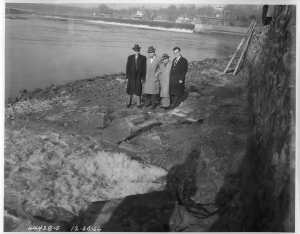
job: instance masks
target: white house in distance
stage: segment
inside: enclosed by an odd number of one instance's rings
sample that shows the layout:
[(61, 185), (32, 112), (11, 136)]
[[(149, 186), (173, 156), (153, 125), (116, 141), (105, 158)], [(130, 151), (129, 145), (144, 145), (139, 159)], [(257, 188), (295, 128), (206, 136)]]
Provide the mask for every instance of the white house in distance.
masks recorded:
[(178, 23), (191, 23), (192, 20), (191, 19), (187, 17), (181, 17), (183, 16), (179, 17), (178, 17), (175, 22)]
[(143, 19), (144, 15), (143, 11), (139, 10), (137, 10), (136, 14), (132, 17), (135, 19)]
[(217, 10), (221, 11), (220, 12), (224, 10), (224, 6), (226, 5), (216, 4), (218, 5), (210, 5)]

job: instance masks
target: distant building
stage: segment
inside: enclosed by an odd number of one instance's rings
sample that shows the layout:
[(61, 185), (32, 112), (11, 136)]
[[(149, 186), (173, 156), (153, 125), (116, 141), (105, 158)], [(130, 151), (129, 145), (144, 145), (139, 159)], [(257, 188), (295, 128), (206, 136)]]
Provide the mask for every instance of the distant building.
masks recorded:
[(112, 9), (111, 9), (105, 5), (101, 5), (95, 13), (95, 15), (93, 12), (93, 16), (97, 16), (104, 17), (108, 18), (113, 16), (114, 13)]
[(99, 13), (93, 16), (98, 16), (106, 18), (109, 18), (113, 17), (113, 14), (109, 13)]
[(183, 17), (179, 17), (176, 19), (176, 23), (182, 23), (183, 21)]
[(224, 25), (224, 18), (222, 17), (207, 17), (199, 16), (195, 18), (194, 17), (192, 22), (193, 24), (206, 25)]
[(215, 10), (222, 11), (224, 10), (224, 5), (211, 5), (213, 6)]
[(162, 15), (158, 15), (154, 17), (153, 16), (153, 21), (158, 21), (165, 22), (169, 21), (167, 17), (167, 16)]
[(142, 11), (138, 10), (137, 10), (136, 14), (132, 17), (135, 19), (143, 19), (144, 17), (144, 13)]
[(190, 18), (186, 17), (178, 17), (175, 22), (178, 23), (191, 23), (192, 21)]
[(169, 20), (165, 17), (163, 16), (157, 16), (153, 18), (153, 21), (166, 22)]

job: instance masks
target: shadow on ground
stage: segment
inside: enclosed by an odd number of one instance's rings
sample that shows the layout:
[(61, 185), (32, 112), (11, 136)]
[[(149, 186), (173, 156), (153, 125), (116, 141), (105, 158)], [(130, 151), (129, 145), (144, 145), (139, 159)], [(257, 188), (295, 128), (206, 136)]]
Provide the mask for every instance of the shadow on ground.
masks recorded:
[(83, 230), (88, 227), (101, 227), (101, 231), (129, 231), (133, 232), (144, 231), (158, 231), (162, 232), (175, 230), (171, 223), (178, 224), (178, 220), (174, 221), (178, 215), (178, 205), (194, 213), (195, 217), (203, 216), (208, 214), (208, 210), (199, 204), (197, 204), (190, 198), (197, 192), (196, 179), (197, 162), (200, 155), (198, 151), (192, 151), (183, 164), (172, 167), (167, 176), (167, 184), (165, 190), (161, 191), (149, 192), (150, 193), (129, 196), (123, 199), (95, 202), (91, 203), (87, 209), (79, 214), (72, 222), (67, 225), (67, 231), (73, 231), (76, 226), (79, 230)]

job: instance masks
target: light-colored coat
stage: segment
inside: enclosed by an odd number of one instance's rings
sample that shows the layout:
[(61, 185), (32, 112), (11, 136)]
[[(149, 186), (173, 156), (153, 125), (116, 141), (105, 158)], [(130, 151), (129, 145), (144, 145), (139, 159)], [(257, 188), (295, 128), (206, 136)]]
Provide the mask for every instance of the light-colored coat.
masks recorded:
[(149, 58), (147, 58), (146, 76), (144, 85), (143, 92), (145, 94), (159, 94), (159, 81), (157, 75), (156, 77), (156, 73), (158, 68), (159, 61), (159, 57), (155, 56), (151, 64), (151, 59)]
[(170, 60), (166, 65), (162, 63), (159, 64), (159, 70), (158, 68), (159, 73), (158, 78), (159, 78), (160, 86), (160, 97), (169, 97), (169, 87), (170, 75), (170, 71), (172, 66), (172, 62)]

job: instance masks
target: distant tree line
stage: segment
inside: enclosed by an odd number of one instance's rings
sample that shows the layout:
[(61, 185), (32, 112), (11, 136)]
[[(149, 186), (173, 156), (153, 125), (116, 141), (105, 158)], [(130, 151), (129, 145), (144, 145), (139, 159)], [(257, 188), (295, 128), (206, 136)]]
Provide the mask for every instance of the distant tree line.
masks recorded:
[(256, 19), (260, 25), (261, 19), (262, 5), (225, 5), (223, 9), (218, 9), (210, 5), (202, 6), (197, 6), (193, 4), (171, 5), (157, 9), (134, 7), (119, 9), (114, 9), (105, 4), (101, 4), (94, 8), (86, 8), (71, 6), (60, 4), (49, 4), (17, 3), (7, 3), (5, 8), (15, 8), (33, 11), (41, 14), (56, 15), (63, 15), (82, 16), (80, 17), (105, 14), (112, 17), (125, 18), (129, 18), (136, 14), (137, 10), (142, 10), (144, 14), (144, 19), (149, 20), (160, 18), (165, 20), (174, 22), (179, 17), (187, 17), (191, 19), (201, 17), (216, 17), (217, 14), (221, 18), (225, 17), (226, 24), (236, 26), (248, 26), (252, 19)]
[(102, 4), (97, 8), (97, 12), (102, 13), (114, 13), (120, 16), (127, 17), (128, 17), (136, 13), (137, 10), (142, 10), (146, 19), (153, 19), (157, 17), (158, 16), (162, 16), (167, 20), (171, 21), (175, 21), (178, 17), (182, 16), (192, 18), (196, 17), (200, 15), (203, 16), (207, 16), (214, 17), (219, 11), (214, 8), (210, 6), (197, 7), (193, 4), (188, 4), (176, 6), (177, 5), (171, 5), (165, 8), (155, 9), (143, 8), (143, 9), (136, 7), (127, 8), (121, 9), (116, 10), (111, 8), (104, 4)]
[(179, 17), (187, 17), (191, 19), (199, 17), (216, 17), (217, 15), (221, 18), (225, 18), (227, 25), (240, 26), (247, 26), (250, 24), (251, 20), (255, 19), (259, 24), (261, 20), (261, 13), (262, 5), (225, 5), (223, 9), (217, 9), (209, 5), (203, 6), (197, 6), (193, 4), (175, 5), (171, 5), (165, 8), (154, 9), (146, 8), (141, 8), (135, 7), (120, 9), (113, 9), (102, 3), (96, 10), (98, 13), (111, 14), (116, 16), (125, 18), (130, 17), (135, 14), (138, 10), (142, 10), (144, 14), (144, 19), (151, 20), (160, 17), (166, 20), (171, 21), (175, 21)]
[(36, 3), (7, 3), (5, 5), (6, 7), (6, 11), (12, 11), (8, 9), (11, 8), (20, 9), (24, 10), (31, 11), (38, 14), (49, 15), (61, 15), (88, 16), (92, 15), (92, 9), (87, 9), (79, 7), (71, 6), (60, 4), (56, 4)]
[(261, 24), (262, 5), (226, 5), (224, 8), (224, 13), (227, 24), (234, 26), (248, 26), (252, 20), (256, 20), (259, 25)]

